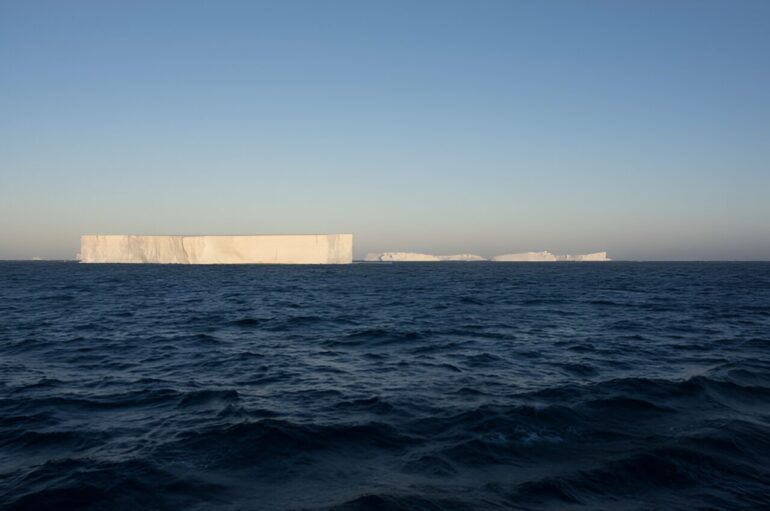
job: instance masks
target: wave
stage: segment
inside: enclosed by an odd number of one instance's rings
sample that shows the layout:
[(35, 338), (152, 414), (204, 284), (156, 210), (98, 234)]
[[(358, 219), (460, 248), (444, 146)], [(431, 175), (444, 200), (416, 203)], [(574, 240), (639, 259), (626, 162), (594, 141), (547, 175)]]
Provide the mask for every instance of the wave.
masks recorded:
[(415, 439), (401, 433), (393, 427), (383, 423), (373, 422), (363, 424), (333, 425), (299, 424), (277, 419), (265, 419), (254, 422), (245, 422), (205, 430), (179, 433), (176, 440), (159, 447), (155, 455), (161, 459), (173, 459), (181, 455), (197, 461), (201, 466), (214, 467), (227, 470), (246, 468), (254, 470), (268, 470), (274, 473), (290, 470), (293, 464), (307, 460), (310, 455), (318, 451), (359, 452), (400, 449), (415, 442)]
[(136, 460), (94, 463), (87, 460), (62, 459), (47, 462), (24, 475), (23, 480), (26, 491), (6, 494), (4, 510), (13, 511), (51, 509), (158, 509), (164, 510), (179, 509), (205, 502), (212, 504), (223, 502), (221, 485), (190, 477), (183, 478), (161, 469), (149, 462)]
[(319, 509), (763, 509), (770, 508), (770, 344), (768, 338), (770, 264), (661, 264), (468, 266), (354, 265), (342, 268), (97, 266), (0, 264), (0, 509), (224, 509), (286, 510)]

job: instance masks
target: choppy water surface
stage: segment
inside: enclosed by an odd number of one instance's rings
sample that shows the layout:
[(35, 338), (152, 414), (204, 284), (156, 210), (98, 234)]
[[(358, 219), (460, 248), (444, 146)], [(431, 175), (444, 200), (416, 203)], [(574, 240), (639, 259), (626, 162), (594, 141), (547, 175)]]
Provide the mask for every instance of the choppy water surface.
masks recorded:
[(770, 263), (357, 264), (337, 267), (80, 265), (72, 263), (0, 263), (0, 502), (6, 509), (571, 509), (770, 509)]

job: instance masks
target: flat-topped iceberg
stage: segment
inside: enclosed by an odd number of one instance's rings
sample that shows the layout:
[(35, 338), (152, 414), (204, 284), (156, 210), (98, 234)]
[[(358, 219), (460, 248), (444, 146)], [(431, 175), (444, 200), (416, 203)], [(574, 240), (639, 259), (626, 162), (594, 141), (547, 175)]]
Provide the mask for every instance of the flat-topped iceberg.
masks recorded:
[(382, 253), (368, 253), (364, 261), (371, 262), (430, 262), (453, 261), (485, 261), (483, 257), (472, 254), (460, 254), (439, 256), (421, 253), (401, 252), (386, 252)]
[(364, 261), (373, 262), (436, 262), (441, 260), (438, 257), (433, 255), (420, 253), (402, 252), (387, 252), (383, 253), (368, 253)]
[(129, 235), (82, 235), (80, 259), (82, 263), (145, 263), (168, 264), (344, 264), (352, 262), (352, 234), (320, 234), (316, 235), (297, 235), (187, 236), (177, 235), (163, 236)]
[(497, 262), (549, 262), (557, 260), (557, 256), (547, 251), (540, 252), (530, 252), (507, 254), (495, 256), (490, 260)]
[[(473, 254), (437, 255), (408, 252), (383, 252), (381, 253), (368, 253), (364, 260), (368, 262), (430, 262), (453, 261), (487, 261), (483, 257)], [(506, 254), (495, 256), (490, 260), (497, 262), (531, 262), (584, 261), (610, 261), (605, 251), (579, 255), (556, 255), (548, 251), (529, 252)]]
[(557, 261), (610, 261), (611, 259), (607, 257), (607, 252), (603, 251), (588, 254), (578, 255), (565, 255), (557, 256)]
[(486, 259), (480, 256), (473, 254), (455, 254), (457, 255), (438, 256), (440, 260), (445, 261), (466, 261), (470, 262), (477, 261), (486, 261)]
[(529, 252), (499, 255), (494, 257), (490, 260), (497, 262), (545, 262), (568, 261), (580, 262), (585, 261), (610, 261), (606, 252), (598, 252), (580, 255), (555, 255), (547, 251), (540, 252)]

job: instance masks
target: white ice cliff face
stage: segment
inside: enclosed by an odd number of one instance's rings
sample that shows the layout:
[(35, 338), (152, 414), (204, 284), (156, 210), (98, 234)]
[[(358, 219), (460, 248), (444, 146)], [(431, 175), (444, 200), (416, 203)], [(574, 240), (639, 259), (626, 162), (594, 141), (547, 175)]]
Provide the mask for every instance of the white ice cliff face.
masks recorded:
[(331, 234), (327, 235), (277, 235), (235, 236), (154, 236), (132, 235), (81, 235), (80, 261), (86, 263), (150, 263), (173, 264), (344, 264), (352, 262), (352, 234)]

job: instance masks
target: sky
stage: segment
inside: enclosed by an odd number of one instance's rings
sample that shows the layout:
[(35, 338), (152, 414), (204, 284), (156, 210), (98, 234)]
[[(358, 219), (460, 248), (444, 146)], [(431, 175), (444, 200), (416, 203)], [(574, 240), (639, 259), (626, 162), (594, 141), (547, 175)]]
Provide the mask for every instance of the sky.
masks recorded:
[(72, 1), (0, 0), (0, 259), (75, 258), (81, 234), (221, 234), (354, 233), (354, 256), (383, 251), (495, 254), (543, 250), (570, 254), (606, 250), (615, 260), (770, 259), (770, 2), (764, 1), (417, 1)]

